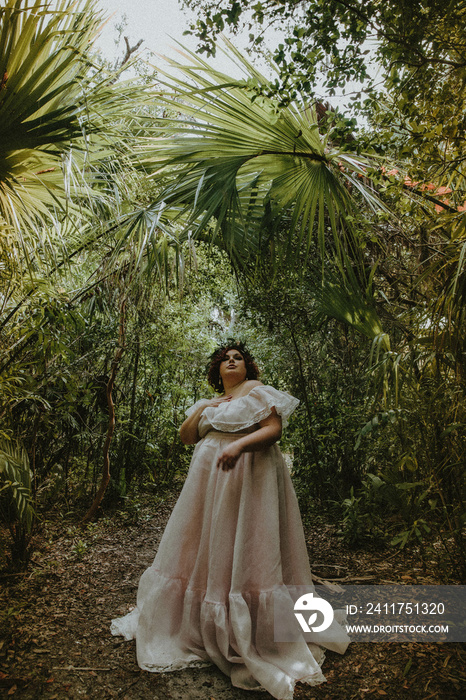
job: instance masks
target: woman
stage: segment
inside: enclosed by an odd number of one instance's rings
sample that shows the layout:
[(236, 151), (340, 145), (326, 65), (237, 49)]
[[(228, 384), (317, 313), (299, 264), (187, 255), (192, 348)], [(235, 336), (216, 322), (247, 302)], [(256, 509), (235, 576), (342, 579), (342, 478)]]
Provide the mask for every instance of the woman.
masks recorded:
[(179, 432), (184, 444), (196, 444), (186, 482), (168, 523), (153, 564), (140, 578), (136, 609), (128, 615), (112, 622), (112, 633), (136, 639), (139, 667), (151, 671), (165, 671), (213, 663), (231, 678), (233, 685), (246, 689), (267, 689), (276, 699), (291, 700), (297, 680), (316, 685), (325, 681), (320, 668), (324, 656), (321, 646), (343, 653), (349, 641), (344, 631), (335, 621), (326, 632), (319, 633), (318, 644), (274, 641), (273, 594), (285, 586), (312, 586), (311, 574), (297, 501), (288, 471), (276, 442), (299, 401), (288, 394), (260, 383), (254, 360), (241, 343), (231, 342), (212, 354), (207, 378), (221, 397), (200, 400), (190, 408)]

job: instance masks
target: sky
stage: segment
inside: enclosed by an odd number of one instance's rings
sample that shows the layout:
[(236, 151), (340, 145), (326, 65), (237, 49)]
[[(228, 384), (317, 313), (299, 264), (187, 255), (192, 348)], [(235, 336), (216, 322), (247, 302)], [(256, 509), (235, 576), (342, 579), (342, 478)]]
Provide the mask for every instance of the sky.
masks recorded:
[[(188, 29), (190, 19), (194, 17), (193, 13), (181, 9), (178, 0), (97, 0), (97, 6), (103, 10), (108, 20), (97, 43), (105, 57), (112, 61), (121, 60), (125, 52), (123, 36), (127, 36), (132, 47), (141, 39), (144, 39), (139, 52), (142, 58), (148, 58), (152, 65), (163, 67), (163, 59), (158, 57), (149, 58), (148, 51), (167, 56), (185, 62), (177, 53), (176, 40), (192, 51), (196, 50), (197, 40), (191, 36), (183, 36), (183, 32)], [(218, 50), (216, 58), (201, 56), (221, 71), (234, 77), (240, 77), (244, 74)], [(272, 50), (283, 38), (284, 34), (269, 27), (265, 36), (265, 42)], [(248, 33), (244, 32), (243, 36), (235, 36), (232, 41), (238, 49), (246, 49), (248, 42)], [(346, 98), (341, 95), (329, 97), (331, 104), (345, 110)], [(263, 74), (273, 77), (273, 72), (262, 60), (259, 64), (256, 57), (254, 62)], [(126, 24), (119, 47), (114, 44), (118, 34), (116, 25), (121, 24), (124, 17)], [(355, 84), (352, 89), (361, 90), (360, 84)], [(320, 99), (327, 99), (323, 91)], [(351, 83), (347, 85), (351, 90)]]
[(188, 21), (177, 0), (98, 0), (98, 4), (110, 18), (106, 25), (98, 42), (106, 56), (111, 58), (122, 53), (116, 49), (114, 41), (117, 36), (115, 25), (120, 23), (125, 14), (127, 19), (127, 24), (123, 35), (127, 35), (131, 45), (135, 44), (141, 39), (145, 40), (142, 47), (158, 53), (167, 53), (170, 49), (170, 44), (173, 44), (170, 35), (194, 48), (196, 42), (189, 37), (182, 37), (183, 30), (188, 26)]
[[(177, 48), (174, 40), (178, 41), (194, 52), (197, 44), (196, 38), (189, 36), (183, 36), (183, 31), (189, 27), (189, 18), (195, 16), (182, 10), (177, 0), (98, 0), (98, 5), (109, 18), (97, 42), (105, 57), (111, 60), (121, 59), (125, 52), (125, 46), (123, 38), (118, 48), (115, 43), (118, 33), (115, 27), (126, 15), (126, 26), (123, 32), (123, 36), (127, 36), (132, 47), (142, 38), (143, 42), (140, 49), (142, 57), (149, 51), (175, 58), (179, 58), (176, 52)], [(230, 64), (219, 52), (217, 59), (206, 59), (215, 62), (216, 67), (226, 72), (233, 72)], [(235, 43), (240, 49), (242, 42), (241, 38), (235, 39)], [(248, 41), (243, 39), (243, 48)]]

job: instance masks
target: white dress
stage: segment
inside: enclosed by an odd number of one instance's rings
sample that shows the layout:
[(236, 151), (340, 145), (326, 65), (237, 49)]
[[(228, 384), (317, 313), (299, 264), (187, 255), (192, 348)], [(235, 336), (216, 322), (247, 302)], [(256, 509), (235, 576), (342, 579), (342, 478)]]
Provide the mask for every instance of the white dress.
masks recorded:
[[(283, 428), (299, 401), (289, 394), (261, 384), (244, 396), (204, 410), (198, 424), (200, 439), (195, 448), (186, 481), (167, 525), (152, 566), (143, 573), (139, 584), (136, 608), (126, 616), (112, 621), (111, 633), (136, 640), (138, 665), (144, 670), (163, 672), (213, 663), (230, 678), (234, 686), (250, 690), (265, 689), (278, 700), (291, 700), (296, 681), (317, 685), (325, 681), (320, 666), (324, 657), (323, 646), (343, 654), (350, 639), (335, 620), (329, 629), (318, 634), (318, 645), (300, 642), (274, 642), (273, 593), (282, 586), (312, 586), (311, 573), (297, 500), (287, 467), (277, 443), (260, 451), (243, 453), (232, 470), (224, 471), (216, 467), (218, 457), (227, 442), (259, 428), (258, 422), (270, 415), (273, 406), (281, 417)], [(196, 403), (187, 413), (195, 411)]]

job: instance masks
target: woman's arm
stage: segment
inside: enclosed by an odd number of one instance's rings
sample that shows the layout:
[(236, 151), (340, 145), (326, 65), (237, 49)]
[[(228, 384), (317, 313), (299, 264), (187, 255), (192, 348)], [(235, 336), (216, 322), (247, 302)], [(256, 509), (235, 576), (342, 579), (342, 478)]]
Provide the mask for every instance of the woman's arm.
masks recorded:
[(223, 397), (215, 398), (211, 400), (207, 399), (199, 405), (197, 409), (184, 421), (179, 430), (181, 439), (184, 444), (196, 444), (200, 439), (198, 432), (198, 424), (202, 413), (205, 408), (209, 406), (217, 406), (224, 402), (227, 402), (231, 400), (231, 395)]
[(248, 452), (259, 451), (273, 444), (280, 439), (282, 431), (281, 417), (276, 413), (275, 408), (272, 408), (272, 414), (263, 420), (259, 422), (260, 428), (256, 431), (231, 442), (223, 451), (217, 462), (217, 466), (223, 470), (227, 471), (234, 468), (238, 459), (243, 452)]

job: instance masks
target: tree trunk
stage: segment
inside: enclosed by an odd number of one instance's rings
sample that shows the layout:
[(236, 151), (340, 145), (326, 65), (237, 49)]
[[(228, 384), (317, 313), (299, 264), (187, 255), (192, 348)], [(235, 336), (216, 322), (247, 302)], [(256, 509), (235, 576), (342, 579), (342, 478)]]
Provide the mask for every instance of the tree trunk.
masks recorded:
[(126, 436), (123, 453), (124, 457), (123, 465), (125, 465), (125, 479), (126, 485), (129, 484), (133, 476), (137, 459), (131, 458), (131, 454), (134, 443), (133, 435), (134, 431), (136, 407), (136, 397), (138, 373), (140, 356), (140, 339), (139, 332), (137, 332), (136, 339), (135, 354), (133, 360), (133, 372), (131, 393), (129, 422), (128, 431), (130, 435)]
[(319, 454), (315, 439), (313, 426), (312, 423), (312, 413), (304, 374), (302, 358), (298, 344), (292, 326), (288, 326), (298, 361), (298, 368), (301, 384), (302, 395), (304, 399), (304, 402), (308, 418), (309, 432), (310, 441), (316, 466), (319, 462)]
[(115, 380), (121, 359), (125, 349), (125, 300), (121, 303), (120, 312), (120, 316), (119, 335), (117, 349), (111, 367), (110, 376), (106, 388), (106, 392), (109, 418), (106, 438), (103, 449), (103, 467), (100, 485), (92, 504), (80, 524), (85, 525), (94, 518), (102, 501), (107, 487), (110, 480), (110, 469), (109, 450), (115, 427), (115, 409), (112, 394)]

